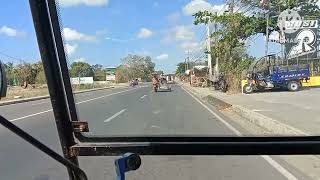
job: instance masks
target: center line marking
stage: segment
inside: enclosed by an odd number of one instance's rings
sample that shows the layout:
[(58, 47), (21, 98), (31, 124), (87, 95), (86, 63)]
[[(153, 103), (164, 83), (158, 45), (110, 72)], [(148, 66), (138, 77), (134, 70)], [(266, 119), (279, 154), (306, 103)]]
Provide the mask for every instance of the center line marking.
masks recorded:
[[(132, 89), (128, 89), (128, 90), (121, 91), (113, 93), (98, 97), (82, 101), (75, 103), (76, 104), (80, 104), (92, 101), (106, 97), (114, 95), (119, 94), (130, 91), (132, 91)], [(13, 119), (12, 119), (8, 121), (12, 122), (20, 120), (31, 117), (46, 113), (53, 111), (53, 109), (48, 109), (50, 110), (47, 110), (40, 112), (28, 115)]]
[(118, 116), (126, 111), (126, 109), (122, 109), (122, 110), (118, 112), (104, 121), (105, 122), (110, 122), (110, 121)]
[(139, 98), (142, 99), (146, 97), (148, 95), (143, 95), (143, 96)]

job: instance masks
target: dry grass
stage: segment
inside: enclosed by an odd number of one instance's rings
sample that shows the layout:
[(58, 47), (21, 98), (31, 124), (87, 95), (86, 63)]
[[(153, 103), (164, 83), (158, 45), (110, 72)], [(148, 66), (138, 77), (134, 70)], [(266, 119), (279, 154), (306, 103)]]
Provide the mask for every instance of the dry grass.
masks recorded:
[[(22, 89), (24, 88), (18, 86), (14, 86), (8, 87), (7, 94), (7, 96), (6, 97), (1, 99), (1, 101), (3, 101), (15, 99), (28, 98), (32, 97), (43, 96), (48, 95), (49, 92), (48, 91), (47, 85), (29, 85), (26, 89)], [(71, 88), (73, 88), (73, 92), (78, 91), (96, 88), (100, 88), (109, 87), (112, 85), (110, 84), (95, 84), (93, 85), (75, 85)]]
[(0, 100), (9, 100), (13, 99), (28, 98), (32, 97), (48, 95), (48, 90), (46, 86), (42, 85), (43, 86), (34, 87), (34, 88), (30, 86), (28, 88), (24, 89), (21, 87), (17, 86), (13, 87), (13, 86), (8, 88), (7, 92), (7, 96)]
[(228, 92), (226, 93), (231, 94), (236, 94), (241, 92), (241, 83), (239, 79), (239, 78), (232, 74), (229, 74), (226, 79), (228, 86)]

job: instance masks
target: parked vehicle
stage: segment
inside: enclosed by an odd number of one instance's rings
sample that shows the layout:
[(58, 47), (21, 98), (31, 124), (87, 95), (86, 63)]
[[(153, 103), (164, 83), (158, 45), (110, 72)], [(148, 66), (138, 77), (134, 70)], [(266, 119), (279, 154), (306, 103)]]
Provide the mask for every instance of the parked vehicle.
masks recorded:
[(255, 91), (260, 91), (270, 89), (286, 89), (290, 91), (296, 91), (300, 90), (302, 86), (301, 81), (305, 80), (306, 81), (310, 79), (310, 71), (308, 65), (278, 65), (276, 58), (273, 54), (268, 56), (264, 57), (252, 64), (248, 70), (247, 77), (247, 83), (243, 87), (243, 93), (249, 94)]
[(227, 92), (228, 88), (227, 82), (226, 81), (223, 75), (221, 73), (217, 78), (216, 77), (214, 81), (212, 81), (215, 91), (216, 90), (221, 90), (223, 92)]

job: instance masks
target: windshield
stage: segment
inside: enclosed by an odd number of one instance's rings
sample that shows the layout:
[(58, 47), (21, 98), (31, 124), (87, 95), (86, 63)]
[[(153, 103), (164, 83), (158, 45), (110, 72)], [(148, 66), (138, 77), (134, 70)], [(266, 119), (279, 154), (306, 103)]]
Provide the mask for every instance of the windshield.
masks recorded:
[[(201, 136), (205, 137), (274, 136), (308, 136), (319, 135), (320, 77), (319, 28), (320, 2), (302, 1), (275, 1), (171, 0), (56, 0), (64, 49), (66, 54), (70, 78), (79, 121), (88, 122), (90, 132), (82, 133), (86, 136), (122, 137), (148, 137), (152, 136), (171, 137)], [(6, 68), (9, 89), (6, 97), (0, 100), (0, 114), (18, 125), (56, 150), (61, 151), (55, 125), (52, 107), (48, 94), (47, 79), (38, 48), (29, 6), (27, 2), (14, 1), (13, 3), (6, 3), (0, 17), (0, 59)], [(319, 179), (317, 156), (233, 156), (229, 157), (203, 156), (173, 156), (155, 157), (143, 157), (143, 167), (127, 179), (214, 179), (311, 179)], [(22, 179), (24, 174), (30, 179), (44, 180), (59, 179), (67, 179), (64, 168), (35, 153), (32, 148), (22, 148), (20, 140), (1, 127), (0, 144), (7, 144), (0, 147), (0, 160), (9, 164), (0, 165), (0, 175), (4, 174), (5, 179)], [(113, 158), (94, 158), (80, 157), (80, 164), (92, 179), (114, 178)], [(22, 155), (11, 160), (12, 151)], [(209, 167), (215, 170), (205, 170)], [(17, 174), (12, 169), (17, 169)]]

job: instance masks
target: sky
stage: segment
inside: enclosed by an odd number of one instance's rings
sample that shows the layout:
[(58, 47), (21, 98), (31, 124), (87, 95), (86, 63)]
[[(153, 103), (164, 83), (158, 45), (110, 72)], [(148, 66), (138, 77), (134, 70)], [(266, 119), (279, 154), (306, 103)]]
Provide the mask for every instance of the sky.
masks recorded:
[[(198, 57), (205, 47), (206, 31), (203, 25), (194, 26), (192, 14), (201, 9), (205, 9), (219, 12), (223, 12), (226, 7), (223, 0), (59, 0), (59, 9), (61, 17), (64, 44), (67, 54), (69, 63), (77, 61), (83, 61), (93, 64), (101, 64), (105, 67), (113, 67), (121, 64), (121, 59), (130, 54), (149, 55), (156, 64), (156, 69), (165, 71), (169, 73), (174, 71), (178, 62), (182, 62), (186, 57), (189, 49), (191, 59)], [(29, 5), (27, 0), (13, 0), (3, 3), (0, 13), (0, 61), (18, 63), (22, 61), (33, 62), (39, 61), (40, 56), (30, 10)], [(260, 57), (264, 55), (264, 36), (259, 36), (250, 41), (248, 53), (253, 56)], [(270, 52), (279, 52), (277, 44), (270, 44)]]

